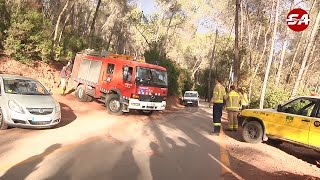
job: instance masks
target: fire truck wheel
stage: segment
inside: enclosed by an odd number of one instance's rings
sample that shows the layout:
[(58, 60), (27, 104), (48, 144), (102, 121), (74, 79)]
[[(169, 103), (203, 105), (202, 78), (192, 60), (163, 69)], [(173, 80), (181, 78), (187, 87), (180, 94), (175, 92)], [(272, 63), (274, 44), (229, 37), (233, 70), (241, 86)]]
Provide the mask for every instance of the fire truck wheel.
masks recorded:
[(119, 95), (115, 94), (110, 94), (108, 97), (107, 101), (106, 99), (106, 106), (108, 110), (108, 113), (114, 115), (122, 115), (123, 113), (122, 108), (123, 110), (123, 105), (124, 104), (120, 103), (120, 100)]
[(78, 100), (82, 102), (88, 102), (86, 101), (91, 100), (89, 99), (90, 97), (85, 93), (84, 86), (85, 85), (79, 85), (77, 88), (75, 93)]
[(144, 115), (151, 115), (153, 112), (154, 111), (148, 110), (138, 110), (139, 114)]

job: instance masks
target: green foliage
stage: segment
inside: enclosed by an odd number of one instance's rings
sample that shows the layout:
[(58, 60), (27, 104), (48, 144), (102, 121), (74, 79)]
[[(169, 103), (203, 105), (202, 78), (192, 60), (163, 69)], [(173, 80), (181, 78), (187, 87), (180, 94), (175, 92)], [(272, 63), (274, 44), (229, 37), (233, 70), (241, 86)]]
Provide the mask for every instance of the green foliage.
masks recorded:
[[(280, 87), (275, 87), (275, 85), (271, 84), (270, 84), (267, 90), (264, 103), (264, 108), (273, 108), (277, 107), (278, 104), (281, 104), (286, 101), (290, 98), (290, 94), (284, 87), (278, 86)], [(260, 93), (256, 93), (258, 94), (253, 94), (253, 96), (250, 105), (251, 108), (257, 108), (259, 107), (260, 99)]]
[[(88, 47), (88, 43), (86, 39), (83, 37), (71, 34), (67, 33), (69, 34), (66, 34), (63, 40), (63, 44), (60, 46), (64, 48), (61, 48), (60, 56), (62, 56), (68, 60), (72, 59), (75, 55), (76, 53), (81, 51), (82, 50), (87, 48)], [(61, 58), (62, 57), (58, 58), (61, 59)]]
[(155, 64), (157, 63), (161, 66), (165, 67), (167, 69), (168, 77), (168, 87), (169, 95), (181, 95), (184, 91), (189, 90), (192, 88), (192, 82), (190, 77), (190, 73), (186, 70), (184, 69), (180, 69), (177, 64), (170, 59), (165, 55), (161, 55), (159, 51), (155, 48), (152, 49), (147, 51), (146, 50), (145, 55), (144, 54), (147, 63)]
[(5, 0), (0, 0), (0, 20), (1, 18), (0, 25), (0, 49), (4, 48), (2, 43), (4, 42), (6, 36), (4, 32), (6, 31), (9, 26), (10, 22), (9, 23), (10, 19), (9, 14), (7, 11), (6, 5), (5, 4)]
[(38, 59), (47, 60), (49, 57), (52, 45), (50, 38), (50, 30), (49, 32), (50, 25), (49, 21), (43, 18), (42, 14), (35, 10), (29, 9), (25, 7), (21, 7), (21, 9), (14, 12), (11, 16), (11, 25), (7, 31), (8, 36), (7, 37), (4, 44), (6, 54), (15, 59), (24, 63), (30, 63), (34, 59)]
[(185, 93), (184, 92), (192, 89), (193, 85), (193, 83), (191, 79), (191, 75), (189, 71), (185, 69), (180, 69), (180, 71), (178, 79), (179, 88), (178, 92), (180, 96), (181, 95)]

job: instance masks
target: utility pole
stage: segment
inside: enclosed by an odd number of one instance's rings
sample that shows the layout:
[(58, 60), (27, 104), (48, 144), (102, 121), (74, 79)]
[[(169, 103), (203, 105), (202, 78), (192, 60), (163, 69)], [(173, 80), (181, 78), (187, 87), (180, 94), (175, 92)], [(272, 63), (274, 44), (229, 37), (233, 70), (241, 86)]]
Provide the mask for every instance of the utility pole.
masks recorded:
[(214, 44), (213, 46), (212, 55), (210, 61), (209, 72), (208, 87), (208, 102), (210, 101), (211, 95), (210, 97), (211, 92), (211, 88), (212, 70), (213, 61), (215, 57), (216, 41), (217, 43), (218, 33), (218, 29), (216, 29), (215, 38)]
[(239, 0), (236, 0), (236, 6), (235, 23), (235, 39), (234, 60), (233, 64), (234, 74), (234, 79), (233, 86), (234, 84), (237, 88), (238, 82), (239, 78), (240, 80), (239, 73), (240, 68), (239, 65), (239, 28), (239, 12), (240, 4)]

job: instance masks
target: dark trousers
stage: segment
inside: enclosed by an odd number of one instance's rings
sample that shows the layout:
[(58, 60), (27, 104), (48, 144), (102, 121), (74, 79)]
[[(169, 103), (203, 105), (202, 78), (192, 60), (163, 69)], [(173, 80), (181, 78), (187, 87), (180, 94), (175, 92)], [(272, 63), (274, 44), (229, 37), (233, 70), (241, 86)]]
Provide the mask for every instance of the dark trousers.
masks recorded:
[(213, 108), (213, 122), (214, 128), (213, 132), (216, 133), (220, 133), (221, 126), (221, 122), (222, 112), (224, 104), (222, 103), (214, 103)]

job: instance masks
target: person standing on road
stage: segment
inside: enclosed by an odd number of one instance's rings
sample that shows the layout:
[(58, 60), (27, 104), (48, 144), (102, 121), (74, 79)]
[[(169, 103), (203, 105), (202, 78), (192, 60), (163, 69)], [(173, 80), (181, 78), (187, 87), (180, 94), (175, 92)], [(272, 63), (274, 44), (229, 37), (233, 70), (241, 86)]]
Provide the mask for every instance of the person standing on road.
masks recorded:
[(246, 92), (246, 88), (244, 87), (242, 87), (239, 92), (241, 96), (241, 104), (242, 110), (244, 109), (248, 109), (249, 105), (249, 103), (248, 96)]
[(60, 81), (61, 95), (65, 95), (65, 94), (67, 87), (68, 79), (70, 75), (67, 75), (67, 72), (68, 68), (71, 64), (70, 60), (67, 65), (62, 67), (62, 69), (60, 73)]
[(226, 108), (228, 115), (228, 128), (225, 130), (230, 131), (237, 131), (238, 127), (238, 121), (237, 116), (241, 108), (241, 95), (237, 92), (235, 90), (235, 86), (231, 84), (230, 89), (231, 91), (225, 97), (226, 104)]
[(224, 103), (223, 99), (226, 94), (225, 88), (222, 86), (221, 81), (221, 80), (217, 78), (216, 80), (216, 84), (213, 91), (213, 96), (211, 102), (213, 105), (213, 131), (209, 134), (219, 135), (221, 127), (221, 120)]

